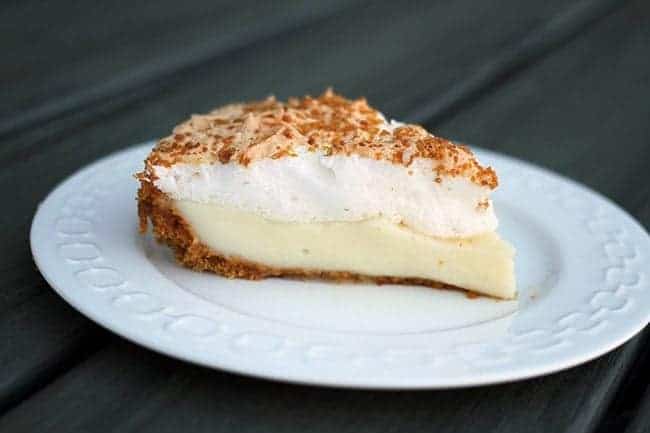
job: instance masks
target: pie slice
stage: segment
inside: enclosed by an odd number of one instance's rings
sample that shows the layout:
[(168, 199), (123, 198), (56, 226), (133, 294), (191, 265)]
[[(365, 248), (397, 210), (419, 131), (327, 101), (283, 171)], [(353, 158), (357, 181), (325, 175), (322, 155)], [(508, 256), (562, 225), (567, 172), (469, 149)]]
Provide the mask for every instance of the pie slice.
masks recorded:
[(489, 195), (498, 185), (497, 175), (491, 167), (482, 167), (468, 148), (435, 136), (419, 126), (387, 121), (380, 112), (370, 107), (364, 99), (348, 100), (329, 91), (318, 97), (291, 98), (285, 103), (269, 98), (262, 101), (227, 105), (204, 115), (195, 115), (174, 129), (172, 135), (160, 140), (145, 161), (145, 170), (137, 175), (141, 185), (137, 198), (141, 232), (145, 232), (150, 219), (156, 238), (172, 247), (180, 263), (195, 270), (210, 271), (232, 278), (292, 277), (423, 285), (432, 287), (457, 288), (505, 299), (515, 298), (514, 249), (496, 234), (497, 221)]

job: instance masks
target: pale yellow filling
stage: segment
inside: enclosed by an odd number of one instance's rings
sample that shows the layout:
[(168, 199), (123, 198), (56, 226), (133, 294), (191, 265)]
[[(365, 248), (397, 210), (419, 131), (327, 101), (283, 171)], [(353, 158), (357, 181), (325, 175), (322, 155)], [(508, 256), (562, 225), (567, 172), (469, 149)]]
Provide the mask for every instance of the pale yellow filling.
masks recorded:
[(513, 258), (515, 249), (493, 232), (467, 239), (441, 239), (420, 234), (408, 228), (379, 218), (355, 222), (299, 223), (271, 221), (251, 213), (225, 207), (188, 201), (174, 201), (176, 208), (190, 224), (201, 242), (220, 253), (279, 268), (297, 268), (336, 271), (346, 271), (373, 276), (387, 276), (431, 279), (501, 298), (514, 298), (516, 294)]

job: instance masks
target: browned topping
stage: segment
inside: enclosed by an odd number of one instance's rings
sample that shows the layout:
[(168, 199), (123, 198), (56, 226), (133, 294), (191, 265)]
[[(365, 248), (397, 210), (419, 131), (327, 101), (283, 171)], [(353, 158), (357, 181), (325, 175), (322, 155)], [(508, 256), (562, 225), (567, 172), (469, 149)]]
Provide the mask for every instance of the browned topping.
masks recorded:
[(235, 152), (235, 148), (227, 145), (224, 145), (217, 153), (218, 160), (222, 163), (227, 163)]
[(477, 205), (477, 210), (484, 211), (488, 209), (490, 204), (489, 205), (489, 200), (485, 199), (480, 201), (479, 201)]
[(409, 166), (418, 158), (434, 161), (435, 181), (441, 183), (444, 176), (462, 176), (479, 185), (494, 188), (499, 184), (493, 168), (481, 166), (467, 147), (430, 134), (419, 125), (389, 126), (378, 111), (368, 105), (365, 99), (349, 100), (328, 90), (319, 97), (290, 98), (286, 104), (271, 97), (266, 100), (225, 106), (204, 115), (193, 115), (190, 119), (174, 128), (172, 135), (161, 139), (147, 159), (145, 175), (153, 174), (152, 165), (170, 166), (176, 163), (238, 163), (246, 166), (252, 162), (266, 158), (278, 159), (284, 157), (297, 155), (296, 150), (301, 147), (327, 155), (354, 155)]

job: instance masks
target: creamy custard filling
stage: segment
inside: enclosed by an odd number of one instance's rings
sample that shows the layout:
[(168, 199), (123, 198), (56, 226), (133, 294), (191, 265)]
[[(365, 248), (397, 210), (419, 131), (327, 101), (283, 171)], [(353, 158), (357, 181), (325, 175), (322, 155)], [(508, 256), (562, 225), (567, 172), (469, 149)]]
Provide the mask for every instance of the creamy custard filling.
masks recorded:
[(173, 200), (174, 207), (188, 222), (201, 242), (217, 252), (278, 268), (296, 268), (335, 271), (346, 271), (371, 276), (389, 276), (431, 279), (489, 295), (504, 298), (514, 298), (516, 294), (513, 265), (514, 248), (491, 232), (469, 238), (436, 238), (419, 233), (405, 226), (380, 218), (349, 222), (304, 223), (273, 221), (252, 213), (218, 205), (182, 200)]

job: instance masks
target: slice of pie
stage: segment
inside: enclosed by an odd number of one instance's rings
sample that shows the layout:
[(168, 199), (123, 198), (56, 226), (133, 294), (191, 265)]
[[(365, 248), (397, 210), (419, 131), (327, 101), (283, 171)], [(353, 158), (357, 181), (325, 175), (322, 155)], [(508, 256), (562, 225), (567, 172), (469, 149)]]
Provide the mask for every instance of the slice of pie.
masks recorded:
[(259, 279), (269, 277), (317, 278), (340, 281), (364, 281), (459, 288), (500, 298), (515, 298), (516, 292), (513, 264), (514, 249), (496, 234), (497, 220), (489, 196), (499, 183), (493, 168), (481, 166), (468, 148), (435, 136), (419, 126), (387, 121), (380, 112), (370, 107), (364, 99), (349, 100), (328, 91), (319, 97), (290, 98), (286, 104), (271, 98), (262, 101), (228, 105), (204, 115), (195, 115), (175, 128), (172, 135), (161, 139), (145, 161), (145, 170), (137, 175), (141, 185), (137, 198), (141, 230), (145, 232), (150, 219), (156, 238), (172, 247), (179, 262), (195, 270), (210, 271), (232, 278)]

